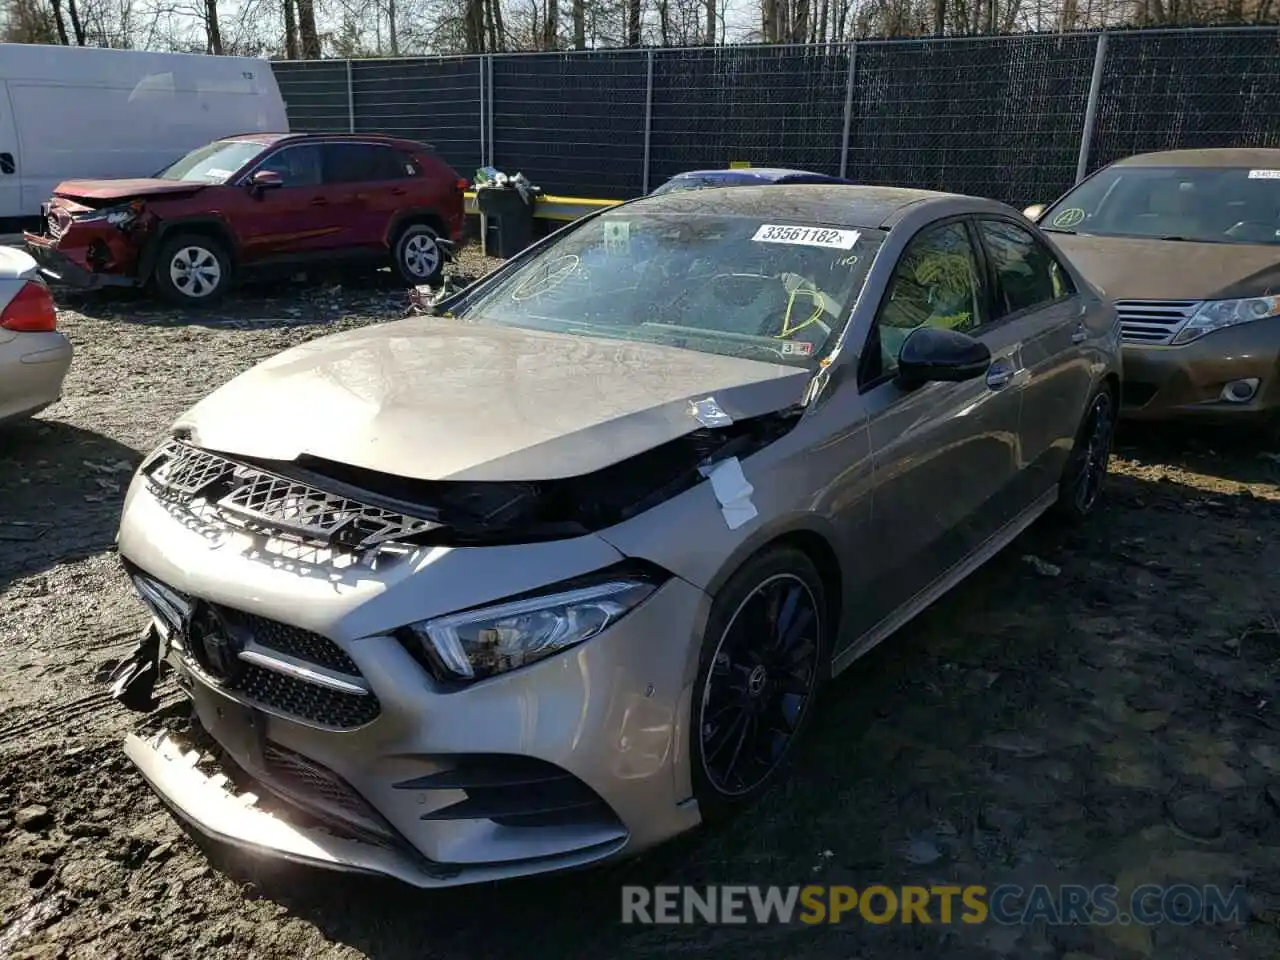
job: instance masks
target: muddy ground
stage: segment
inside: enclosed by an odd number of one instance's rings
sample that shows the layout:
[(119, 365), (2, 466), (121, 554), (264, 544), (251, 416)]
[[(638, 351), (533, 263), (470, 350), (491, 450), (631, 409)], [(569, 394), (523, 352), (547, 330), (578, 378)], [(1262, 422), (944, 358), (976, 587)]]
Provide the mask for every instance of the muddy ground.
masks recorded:
[[(641, 860), (556, 878), (428, 895), (387, 883), (257, 863), (188, 836), (155, 800), (119, 752), (119, 739), (141, 719), (108, 701), (102, 681), (145, 623), (113, 556), (113, 538), (124, 485), (139, 460), (179, 411), (259, 358), (336, 329), (400, 316), (407, 305), (402, 289), (366, 285), (252, 291), (210, 313), (181, 315), (129, 297), (66, 298), (60, 323), (78, 350), (64, 401), (0, 437), (0, 957), (280, 957), (473, 958), (511, 954), (621, 960), (680, 952), (690, 956), (891, 958), (895, 957), (1208, 960), (1280, 956), (1280, 589), (1280, 459), (1247, 438), (1127, 431), (1118, 449), (1107, 505), (1084, 529), (1064, 532), (1042, 523), (958, 590), (835, 683), (791, 779), (727, 828), (695, 834)], [(860, 921), (824, 927), (630, 927), (619, 925), (620, 884), (1116, 883), (1176, 882), (1246, 886), (1250, 908), (1243, 922), (1212, 926), (873, 926)], [(180, 723), (184, 705), (170, 693), (161, 718)]]

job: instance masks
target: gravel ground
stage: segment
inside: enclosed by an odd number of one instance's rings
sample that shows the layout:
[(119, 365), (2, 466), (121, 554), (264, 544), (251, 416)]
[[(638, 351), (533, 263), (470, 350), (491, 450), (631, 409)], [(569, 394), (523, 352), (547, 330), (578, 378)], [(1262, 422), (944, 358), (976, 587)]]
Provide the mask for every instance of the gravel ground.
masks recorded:
[[(401, 316), (407, 304), (403, 289), (373, 285), (256, 291), (205, 314), (183, 316), (132, 297), (65, 298), (60, 323), (78, 350), (63, 401), (0, 440), (0, 957), (482, 957), (531, 949), (568, 958), (640, 958), (680, 951), (692, 956), (890, 958), (896, 957), (1209, 960), (1280, 955), (1280, 716), (1276, 701), (1280, 640), (1280, 459), (1248, 442), (1179, 432), (1122, 436), (1106, 507), (1085, 527), (1069, 533), (1040, 524), (953, 594), (834, 684), (791, 779), (727, 827), (685, 838), (637, 861), (562, 877), (437, 894), (247, 859), (184, 833), (133, 772), (118, 747), (127, 729), (184, 718), (184, 705), (170, 691), (157, 715), (142, 720), (107, 700), (103, 680), (145, 623), (113, 556), (113, 538), (124, 486), (141, 456), (183, 408), (260, 359), (317, 335)], [(1004, 927), (982, 926), (636, 927), (619, 925), (620, 884), (821, 883), (1116, 883), (1175, 882), (1245, 884), (1251, 906), (1246, 922), (1220, 926)]]

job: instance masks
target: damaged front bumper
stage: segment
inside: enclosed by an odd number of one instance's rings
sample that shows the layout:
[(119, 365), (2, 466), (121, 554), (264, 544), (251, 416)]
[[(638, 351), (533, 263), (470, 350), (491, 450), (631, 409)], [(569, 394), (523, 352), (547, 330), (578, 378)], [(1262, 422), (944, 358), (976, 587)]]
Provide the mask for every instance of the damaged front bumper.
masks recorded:
[(88, 263), (89, 246), (77, 250), (85, 259), (78, 259), (63, 251), (59, 245), (60, 241), (45, 236), (24, 232), (24, 244), (27, 251), (36, 261), (43, 276), (64, 285), (86, 290), (94, 290), (106, 287), (136, 287), (136, 280), (129, 276), (96, 271)]
[[(205, 774), (200, 768), (203, 754), (166, 732), (146, 739), (130, 734), (123, 745), (126, 755), (165, 804), (191, 826), (208, 837), (250, 853), (265, 855), (320, 869), (388, 877), (419, 888), (442, 888), (503, 879), (519, 872), (503, 864), (473, 866), (464, 870), (455, 866), (433, 865), (409, 849), (343, 834), (320, 823), (295, 824), (278, 810), (264, 809), (264, 797), (249, 790), (237, 790), (231, 778), (224, 773)], [(599, 859), (599, 853), (586, 857), (569, 855), (543, 861), (543, 869), (569, 869)]]
[[(189, 750), (168, 738), (128, 740), (128, 755), (162, 798), (203, 834), (249, 849), (330, 869), (376, 873), (422, 887), (459, 885), (568, 869), (639, 851), (697, 825), (686, 743), (697, 650), (710, 599), (698, 588), (674, 576), (612, 628), (557, 656), (463, 686), (438, 682), (395, 633), (403, 624), (537, 589), (620, 562), (621, 554), (597, 537), (482, 548), (425, 547), (393, 551), (364, 560), (340, 550), (302, 547), (160, 498), (149, 487), (143, 470), (127, 495), (118, 548), (158, 623), (191, 623), (196, 608), (233, 623), (246, 644), (248, 672), (234, 679), (209, 675), (219, 646), (167, 626), (160, 650), (191, 698), (199, 728), (217, 743), (222, 775), (205, 773)], [(228, 786), (234, 782), (282, 804), (277, 814)]]

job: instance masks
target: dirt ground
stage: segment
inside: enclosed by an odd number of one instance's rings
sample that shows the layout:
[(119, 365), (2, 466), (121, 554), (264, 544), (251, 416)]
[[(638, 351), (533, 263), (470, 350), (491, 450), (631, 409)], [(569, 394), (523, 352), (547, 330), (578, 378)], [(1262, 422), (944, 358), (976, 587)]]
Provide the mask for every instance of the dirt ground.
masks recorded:
[[(180, 410), (256, 361), (308, 338), (404, 313), (404, 291), (376, 286), (251, 291), (211, 313), (181, 315), (130, 297), (66, 298), (60, 322), (77, 350), (64, 401), (0, 437), (0, 958), (280, 957), (475, 958), (516, 953), (619, 960), (664, 955), (891, 960), (896, 957), (1209, 960), (1280, 956), (1280, 623), (1280, 457), (1248, 440), (1182, 431), (1127, 431), (1121, 438), (1106, 506), (1086, 527), (1070, 532), (1039, 524), (966, 584), (835, 682), (790, 780), (724, 829), (700, 832), (639, 860), (555, 878), (428, 894), (386, 883), (252, 861), (184, 833), (146, 788), (119, 751), (123, 733), (145, 721), (108, 701), (102, 681), (145, 623), (112, 551), (123, 489), (133, 469)], [(1250, 908), (1245, 922), (1218, 926), (934, 926), (638, 927), (619, 924), (621, 884), (1113, 883), (1120, 887), (1175, 881), (1246, 886)], [(180, 723), (184, 705), (170, 692), (159, 718)]]

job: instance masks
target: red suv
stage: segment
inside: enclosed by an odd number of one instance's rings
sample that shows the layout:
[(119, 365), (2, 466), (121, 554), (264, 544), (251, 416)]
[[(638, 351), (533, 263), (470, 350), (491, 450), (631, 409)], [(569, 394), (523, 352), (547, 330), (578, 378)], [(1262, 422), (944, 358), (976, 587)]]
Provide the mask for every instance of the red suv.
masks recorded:
[(40, 234), (25, 233), (26, 246), (46, 275), (79, 287), (154, 285), (159, 294), (179, 304), (209, 303), (225, 293), (237, 277), (270, 271), (296, 272), (314, 264), (392, 266), (411, 285), (436, 283), (463, 230), (465, 181), (427, 145), (407, 140), (368, 135), (249, 134), (222, 139), (195, 150), (149, 179), (79, 180), (62, 182), (45, 208)]

